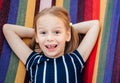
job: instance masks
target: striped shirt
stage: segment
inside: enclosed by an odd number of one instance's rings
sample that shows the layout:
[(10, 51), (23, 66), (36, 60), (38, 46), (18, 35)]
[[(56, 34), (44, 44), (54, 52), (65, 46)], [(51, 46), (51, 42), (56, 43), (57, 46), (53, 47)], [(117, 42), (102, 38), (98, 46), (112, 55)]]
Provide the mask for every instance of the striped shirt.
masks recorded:
[(77, 50), (76, 50), (69, 54), (66, 54), (57, 58), (49, 58), (47, 57), (43, 54), (38, 53), (34, 52), (32, 52), (30, 56), (28, 58), (25, 67), (26, 65), (26, 68), (30, 77), (30, 82), (33, 83), (81, 83), (81, 73), (84, 66), (84, 62), (81, 56)]

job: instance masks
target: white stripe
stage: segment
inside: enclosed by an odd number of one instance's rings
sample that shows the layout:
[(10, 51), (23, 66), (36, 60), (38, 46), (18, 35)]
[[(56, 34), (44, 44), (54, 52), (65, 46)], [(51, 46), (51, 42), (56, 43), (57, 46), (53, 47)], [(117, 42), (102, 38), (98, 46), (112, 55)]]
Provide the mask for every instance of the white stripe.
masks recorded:
[(38, 57), (40, 56), (36, 56), (33, 61), (30, 67), (30, 70), (31, 82), (33, 81), (32, 78), (32, 68), (33, 64), (37, 57)]
[(63, 62), (65, 67), (66, 75), (66, 80), (67, 82), (65, 83), (69, 83), (69, 78), (67, 66), (65, 60), (64, 56), (62, 56)]
[(44, 68), (43, 77), (43, 83), (45, 83), (46, 72), (46, 68), (47, 62), (45, 61), (44, 65), (45, 64)]
[(75, 73), (75, 82), (77, 83), (77, 72), (76, 68), (75, 63), (72, 57), (70, 55), (70, 59), (71, 58), (74, 69)]
[[(37, 76), (38, 68), (38, 64), (36, 66), (35, 78), (34, 82), (35, 81), (34, 83), (36, 83)], [(39, 63), (42, 56), (40, 56), (38, 62), (37, 63)]]
[(40, 5), (39, 12), (46, 8), (47, 8), (51, 7), (52, 3), (52, 0), (41, 0), (40, 3)]
[(36, 83), (37, 74), (38, 68), (38, 64), (36, 67), (35, 78), (34, 83)]
[(31, 62), (32, 57), (36, 56), (37, 54), (38, 53), (35, 54), (31, 57), (27, 63), (26, 68), (28, 71), (28, 67), (30, 60)]
[(78, 56), (74, 53), (73, 53), (79, 61), (82, 67), (81, 69), (85, 68), (84, 67), (82, 62)]
[(54, 74), (55, 78), (55, 83), (57, 83), (57, 70), (56, 59), (54, 59), (54, 66), (55, 76)]

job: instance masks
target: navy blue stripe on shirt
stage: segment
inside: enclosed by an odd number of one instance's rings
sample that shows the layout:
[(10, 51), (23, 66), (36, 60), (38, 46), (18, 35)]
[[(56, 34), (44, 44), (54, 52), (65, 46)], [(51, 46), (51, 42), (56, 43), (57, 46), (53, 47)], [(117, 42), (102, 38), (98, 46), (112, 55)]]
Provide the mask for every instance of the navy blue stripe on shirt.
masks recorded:
[(43, 83), (43, 75), (44, 67), (44, 63), (40, 63), (42, 64), (38, 64), (38, 71), (36, 83), (39, 83), (37, 82), (42, 83)]
[[(57, 72), (58, 70), (57, 75), (57, 79), (58, 77), (57, 82), (58, 83), (66, 83), (66, 75), (64, 64), (62, 58), (58, 59), (56, 59), (57, 67)], [(63, 75), (64, 73), (65, 75)], [(59, 79), (60, 78), (62, 79)]]
[(53, 61), (48, 61), (50, 60), (46, 61), (47, 62), (46, 71), (46, 78), (45, 76), (46, 80), (45, 79), (46, 83), (50, 83), (48, 82), (54, 83), (54, 72), (55, 74), (54, 69), (54, 65)]

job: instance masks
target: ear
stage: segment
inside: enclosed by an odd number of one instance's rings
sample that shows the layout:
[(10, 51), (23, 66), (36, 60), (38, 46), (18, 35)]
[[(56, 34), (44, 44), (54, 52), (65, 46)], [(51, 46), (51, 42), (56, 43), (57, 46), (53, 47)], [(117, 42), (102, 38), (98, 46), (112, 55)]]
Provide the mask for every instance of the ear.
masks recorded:
[(67, 36), (66, 41), (69, 42), (71, 38), (71, 35), (70, 31), (67, 31), (66, 35), (67, 34), (66, 38)]

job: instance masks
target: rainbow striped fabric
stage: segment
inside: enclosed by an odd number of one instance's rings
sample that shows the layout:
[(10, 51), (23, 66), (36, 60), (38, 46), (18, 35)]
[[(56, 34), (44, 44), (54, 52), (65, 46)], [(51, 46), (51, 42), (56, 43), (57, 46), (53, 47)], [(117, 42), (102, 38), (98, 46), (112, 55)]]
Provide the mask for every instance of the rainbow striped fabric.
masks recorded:
[[(35, 15), (43, 9), (47, 7), (50, 7), (55, 5), (57, 6), (61, 6), (65, 7), (68, 11), (70, 15), (72, 23), (75, 23), (88, 20), (96, 19), (100, 20), (100, 25), (101, 29), (99, 37), (93, 50), (87, 62), (86, 63), (83, 73), (83, 79), (84, 83), (120, 83), (120, 65), (119, 67), (120, 61), (120, 34), (120, 0), (0, 0), (0, 83), (28, 83), (29, 81), (25, 67), (23, 64), (16, 56), (12, 51), (9, 46), (4, 37), (2, 32), (2, 28), (5, 23), (9, 23), (21, 25), (29, 27), (33, 27), (33, 19)], [(25, 39), (24, 40), (27, 44), (29, 40)]]

